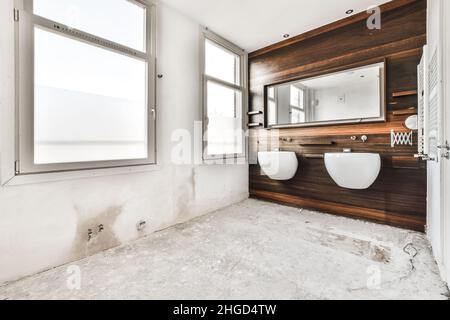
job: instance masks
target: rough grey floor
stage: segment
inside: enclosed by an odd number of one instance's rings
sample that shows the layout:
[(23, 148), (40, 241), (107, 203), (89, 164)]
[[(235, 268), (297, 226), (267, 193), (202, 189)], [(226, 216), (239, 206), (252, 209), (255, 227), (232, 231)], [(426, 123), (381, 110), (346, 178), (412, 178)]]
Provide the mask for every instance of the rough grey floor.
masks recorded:
[(379, 225), (251, 200), (241, 203), (209, 215), (155, 234), (131, 244), (107, 251), (75, 263), (81, 269), (81, 289), (68, 290), (68, 265), (0, 287), (0, 299), (346, 299), (447, 299), (448, 292), (445, 284), (441, 281), (427, 241), (422, 234)]

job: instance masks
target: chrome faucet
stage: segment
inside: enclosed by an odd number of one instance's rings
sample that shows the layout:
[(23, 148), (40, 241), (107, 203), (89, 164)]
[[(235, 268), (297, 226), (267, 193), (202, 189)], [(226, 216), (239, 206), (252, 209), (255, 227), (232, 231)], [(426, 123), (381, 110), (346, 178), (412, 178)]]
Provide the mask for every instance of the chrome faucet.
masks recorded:
[[(362, 135), (364, 136), (361, 136), (361, 141), (365, 143), (366, 141), (367, 143), (368, 137), (366, 135)], [(357, 140), (357, 136), (353, 136), (349, 138), (353, 141), (356, 141)]]

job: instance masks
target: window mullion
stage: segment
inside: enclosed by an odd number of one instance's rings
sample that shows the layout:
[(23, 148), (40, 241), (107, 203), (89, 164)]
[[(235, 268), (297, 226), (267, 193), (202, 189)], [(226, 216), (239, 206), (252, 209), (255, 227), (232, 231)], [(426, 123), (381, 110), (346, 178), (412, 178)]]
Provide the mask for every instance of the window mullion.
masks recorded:
[(70, 27), (61, 23), (54, 21), (32, 14), (33, 19), (33, 23), (37, 26), (45, 28), (73, 39), (77, 40), (109, 50), (135, 58), (138, 58), (144, 60), (148, 60), (149, 53), (142, 52), (120, 44), (89, 33), (78, 30)]
[(237, 91), (243, 91), (244, 89), (244, 87), (230, 83), (226, 81), (221, 80), (207, 75), (204, 75), (205, 79), (206, 82), (210, 81), (215, 83)]

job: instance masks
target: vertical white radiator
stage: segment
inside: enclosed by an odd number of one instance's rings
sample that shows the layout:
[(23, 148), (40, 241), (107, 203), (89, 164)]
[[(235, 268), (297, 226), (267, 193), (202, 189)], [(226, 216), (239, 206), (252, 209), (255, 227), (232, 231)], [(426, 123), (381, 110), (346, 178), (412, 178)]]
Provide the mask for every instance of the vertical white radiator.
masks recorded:
[(428, 78), (428, 115), (428, 119), (425, 130), (428, 150), (428, 154), (430, 158), (438, 160), (439, 154), (439, 148), (438, 150), (439, 142), (440, 116), (440, 71), (439, 73), (440, 67), (437, 47), (433, 52), (429, 63)]
[(429, 161), (439, 161), (440, 153), (439, 147), (440, 145), (441, 97), (441, 81), (440, 66), (439, 49), (436, 47), (431, 51), (429, 47), (425, 45), (423, 57), (418, 67), (418, 118), (419, 122), (418, 127), (419, 131), (418, 144), (419, 157)]
[(426, 66), (427, 56), (426, 58), (427, 50), (427, 46), (424, 46), (423, 52), (424, 52), (419, 65), (418, 66), (418, 149), (419, 157), (424, 157), (428, 153), (428, 149), (425, 142), (425, 122), (426, 124), (425, 110), (429, 108), (425, 106), (428, 104), (427, 96), (428, 98), (426, 87), (427, 82), (425, 78), (427, 73), (426, 72)]

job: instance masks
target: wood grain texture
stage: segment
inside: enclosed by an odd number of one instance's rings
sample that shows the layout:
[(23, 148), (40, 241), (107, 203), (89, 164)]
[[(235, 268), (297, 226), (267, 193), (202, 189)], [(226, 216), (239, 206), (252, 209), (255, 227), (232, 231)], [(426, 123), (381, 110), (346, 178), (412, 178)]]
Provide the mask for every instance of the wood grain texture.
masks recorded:
[(399, 97), (412, 96), (417, 95), (417, 90), (411, 90), (407, 91), (395, 92), (391, 95), (394, 97)]
[[(252, 129), (250, 135), (250, 158), (255, 159), (258, 150), (268, 150), (277, 147), (284, 151), (295, 151), (300, 161), (299, 173), (290, 181), (282, 182), (271, 180), (262, 174), (258, 165), (250, 165), (250, 193), (252, 197), (349, 216), (355, 217), (406, 228), (423, 231), (426, 220), (426, 163), (413, 158), (417, 150), (417, 135), (414, 136), (414, 146), (390, 147), (390, 131), (407, 132), (403, 121), (417, 110), (417, 68), (426, 39), (426, 1), (422, 0), (392, 1), (382, 8), (382, 30), (367, 30), (364, 14), (341, 21), (250, 54), (249, 65), (250, 89), (250, 111), (264, 111), (264, 90), (266, 86), (316, 75), (326, 72), (363, 64), (369, 64), (385, 59), (387, 76), (386, 100), (387, 106), (387, 122), (272, 130)], [(351, 148), (356, 152), (380, 152), (382, 159), (382, 171), (374, 185), (368, 190), (349, 190), (338, 187), (327, 173), (323, 159), (324, 152), (341, 152), (343, 148)], [(255, 114), (250, 120), (257, 123), (265, 123), (265, 114)], [(363, 135), (367, 135), (369, 139), (365, 144), (359, 139)], [(350, 139), (356, 135), (356, 142)], [(397, 94), (408, 91), (407, 95)]]
[(319, 210), (323, 212), (332, 213), (353, 218), (356, 217), (365, 219), (371, 221), (394, 226), (401, 226), (405, 228), (421, 232), (423, 232), (423, 221), (419, 217), (400, 215), (390, 212), (368, 208), (364, 208), (333, 202), (322, 201), (318, 200), (301, 198), (294, 196), (274, 192), (270, 192), (259, 190), (255, 190), (251, 195), (251, 197), (259, 200), (264, 200), (281, 204), (303, 208)]
[[(356, 22), (368, 20), (369, 14), (365, 12), (361, 12), (350, 17), (332, 23), (311, 31), (305, 33), (280, 42), (260, 49), (249, 54), (249, 58), (253, 58), (266, 53), (303, 41), (309, 38), (315, 37), (319, 35), (339, 28)], [(416, 0), (394, 0), (380, 6), (381, 12), (384, 13), (393, 10), (411, 3)]]

